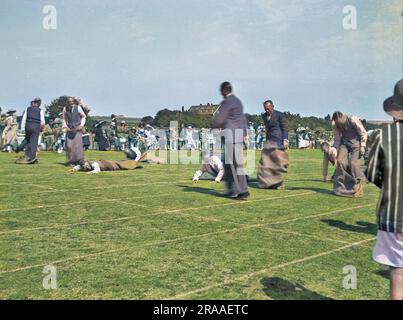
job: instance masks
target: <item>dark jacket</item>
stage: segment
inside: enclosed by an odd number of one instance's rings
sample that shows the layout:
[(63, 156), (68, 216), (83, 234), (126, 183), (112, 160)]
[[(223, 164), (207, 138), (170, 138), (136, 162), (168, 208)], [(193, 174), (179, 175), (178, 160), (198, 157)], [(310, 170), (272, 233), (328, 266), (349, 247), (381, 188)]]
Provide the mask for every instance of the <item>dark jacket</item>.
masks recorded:
[(224, 99), (219, 108), (215, 114), (213, 121), (213, 128), (226, 129), (224, 135), (226, 143), (243, 143), (243, 139), (247, 134), (247, 128), (245, 115), (244, 115), (242, 102), (233, 94)]
[(366, 175), (369, 181), (382, 189), (381, 195), (377, 207), (377, 225), (379, 230), (395, 233), (403, 233), (403, 123), (394, 123), (374, 132), (371, 136), (368, 146), (369, 155), (366, 161), (367, 166)]
[(283, 147), (283, 142), (286, 138), (288, 141), (288, 122), (286, 116), (281, 112), (274, 110), (269, 120), (268, 112), (262, 114), (263, 121), (265, 125), (266, 131), (266, 140), (271, 142), (275, 142), (279, 147)]

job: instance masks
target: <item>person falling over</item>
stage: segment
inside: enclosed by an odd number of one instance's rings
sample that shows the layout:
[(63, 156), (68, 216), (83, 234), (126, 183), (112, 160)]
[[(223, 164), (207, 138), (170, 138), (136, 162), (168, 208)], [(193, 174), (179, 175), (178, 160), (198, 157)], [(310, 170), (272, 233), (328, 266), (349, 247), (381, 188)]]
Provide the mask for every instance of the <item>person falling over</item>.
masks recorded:
[(128, 159), (137, 161), (138, 162), (146, 162), (152, 164), (164, 164), (167, 162), (163, 159), (155, 156), (151, 153), (146, 151), (147, 152), (142, 153), (140, 149), (140, 148), (133, 146), (123, 152), (125, 153)]
[(74, 172), (83, 171), (89, 174), (96, 174), (105, 171), (131, 170), (140, 169), (143, 168), (137, 164), (139, 162), (132, 160), (124, 160), (120, 161), (110, 160), (101, 160), (90, 162), (85, 160), (81, 160), (78, 164), (68, 171), (74, 173)]
[(324, 182), (326, 182), (330, 180), (333, 180), (334, 176), (334, 174), (331, 179), (328, 179), (328, 170), (329, 162), (334, 166), (338, 165), (337, 164), (337, 150), (335, 147), (331, 147), (328, 142), (323, 142), (321, 145), (321, 149), (324, 154), (323, 163), (323, 176)]
[(224, 170), (224, 166), (222, 162), (219, 157), (212, 155), (207, 155), (204, 159), (198, 171), (196, 171), (193, 177), (193, 182), (198, 182), (200, 178), (203, 174), (207, 172), (210, 175), (215, 178), (215, 183), (220, 183), (222, 180), (225, 172)]

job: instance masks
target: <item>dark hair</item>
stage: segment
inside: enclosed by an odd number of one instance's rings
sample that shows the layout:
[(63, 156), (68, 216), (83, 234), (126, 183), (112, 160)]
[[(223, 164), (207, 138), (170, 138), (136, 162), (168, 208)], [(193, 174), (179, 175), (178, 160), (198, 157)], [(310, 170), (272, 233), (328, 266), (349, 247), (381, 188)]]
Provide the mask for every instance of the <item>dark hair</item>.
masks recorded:
[(341, 118), (343, 117), (343, 113), (341, 111), (337, 111), (335, 112), (334, 112), (332, 117), (332, 121), (336, 121)]
[(263, 105), (265, 106), (266, 104), (270, 104), (274, 105), (272, 100), (268, 100), (264, 101)]
[(227, 92), (232, 93), (233, 89), (231, 83), (227, 81), (221, 84), (220, 89), (223, 92)]
[(113, 114), (112, 113), (111, 118), (115, 118), (117, 117)]

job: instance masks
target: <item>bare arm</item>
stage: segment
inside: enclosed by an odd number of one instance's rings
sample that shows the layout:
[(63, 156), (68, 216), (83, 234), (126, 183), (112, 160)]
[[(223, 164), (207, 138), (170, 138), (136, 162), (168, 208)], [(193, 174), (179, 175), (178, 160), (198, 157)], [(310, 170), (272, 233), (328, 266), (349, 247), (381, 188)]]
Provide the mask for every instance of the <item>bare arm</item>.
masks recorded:
[(353, 124), (354, 124), (358, 134), (360, 137), (360, 147), (365, 149), (367, 141), (368, 137), (368, 134), (361, 121), (358, 117), (353, 116), (352, 119)]

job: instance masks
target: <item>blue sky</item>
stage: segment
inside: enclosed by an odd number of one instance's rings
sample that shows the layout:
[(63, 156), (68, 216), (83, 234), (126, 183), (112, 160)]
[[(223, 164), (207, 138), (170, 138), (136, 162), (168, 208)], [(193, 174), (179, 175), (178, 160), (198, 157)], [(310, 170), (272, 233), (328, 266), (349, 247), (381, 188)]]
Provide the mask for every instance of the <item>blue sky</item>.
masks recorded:
[[(369, 119), (386, 119), (382, 109), (383, 100), (392, 94), (394, 84), (402, 75), (402, 0), (396, 0), (213, 0), (68, 0), (2, 0), (0, 15), (0, 106), (14, 107), (21, 112), (33, 97), (41, 96), (45, 103), (61, 95), (78, 95), (92, 107), (93, 114), (106, 115), (113, 113), (135, 116), (153, 115), (160, 109), (186, 107), (195, 104), (221, 101), (217, 86), (225, 79), (233, 82), (236, 93), (244, 103), (245, 111), (251, 113), (261, 112), (261, 102), (269, 98), (275, 101), (278, 109), (309, 115), (323, 116), (338, 109)], [(42, 8), (48, 4), (57, 8), (58, 30), (47, 31), (42, 28)], [(356, 6), (358, 17), (358, 30), (343, 30), (343, 7), (348, 4)]]

